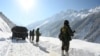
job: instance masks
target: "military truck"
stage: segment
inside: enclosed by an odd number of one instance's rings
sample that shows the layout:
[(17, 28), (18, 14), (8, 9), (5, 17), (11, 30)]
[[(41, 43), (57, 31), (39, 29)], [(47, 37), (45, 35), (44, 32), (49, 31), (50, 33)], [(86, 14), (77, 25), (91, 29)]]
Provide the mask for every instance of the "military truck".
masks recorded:
[(18, 38), (23, 40), (27, 39), (25, 38), (28, 37), (28, 31), (26, 27), (20, 26), (16, 26), (11, 29), (12, 33), (12, 39), (18, 39)]

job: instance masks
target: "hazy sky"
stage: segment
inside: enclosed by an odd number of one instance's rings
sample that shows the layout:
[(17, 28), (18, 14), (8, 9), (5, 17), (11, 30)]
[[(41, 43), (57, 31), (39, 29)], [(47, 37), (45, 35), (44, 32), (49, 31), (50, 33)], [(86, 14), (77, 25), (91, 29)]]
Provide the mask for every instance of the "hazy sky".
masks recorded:
[(95, 8), (95, 7), (100, 5), (100, 0), (0, 0), (0, 11), (3, 12), (4, 16), (5, 15), (12, 21), (16, 24), (18, 25), (22, 25), (24, 26), (29, 24), (33, 22), (40, 21), (38, 20), (43, 20), (56, 14), (56, 13), (60, 13), (59, 12), (64, 10), (71, 9), (77, 10), (86, 9)]

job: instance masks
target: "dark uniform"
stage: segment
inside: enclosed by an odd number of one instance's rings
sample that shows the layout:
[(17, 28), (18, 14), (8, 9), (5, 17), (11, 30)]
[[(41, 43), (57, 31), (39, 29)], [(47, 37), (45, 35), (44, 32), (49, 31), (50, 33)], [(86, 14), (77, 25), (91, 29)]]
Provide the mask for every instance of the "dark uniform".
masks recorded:
[(32, 43), (34, 39), (34, 37), (35, 33), (34, 35), (34, 28), (32, 32), (31, 31), (32, 37)]
[(36, 41), (38, 44), (39, 40), (39, 36), (41, 35), (39, 31), (39, 28), (37, 28), (36, 33)]
[(32, 33), (31, 29), (29, 33), (30, 35), (30, 41), (33, 41), (31, 40), (32, 38)]
[(72, 37), (73, 35), (72, 31), (69, 25), (69, 22), (66, 20), (65, 19), (64, 25), (61, 29), (60, 31), (59, 38), (62, 42), (62, 46), (61, 49), (64, 54), (64, 49), (67, 53), (68, 52), (71, 39), (71, 35)]

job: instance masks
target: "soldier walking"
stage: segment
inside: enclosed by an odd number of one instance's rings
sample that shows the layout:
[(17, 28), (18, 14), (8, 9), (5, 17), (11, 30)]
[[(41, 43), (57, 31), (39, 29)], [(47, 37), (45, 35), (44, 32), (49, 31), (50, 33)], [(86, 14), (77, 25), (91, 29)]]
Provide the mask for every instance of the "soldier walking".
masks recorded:
[(59, 38), (61, 40), (62, 44), (61, 51), (62, 49), (62, 56), (66, 55), (64, 53), (65, 50), (66, 54), (67, 55), (68, 55), (69, 47), (71, 39), (72, 41), (71, 36), (73, 36), (73, 33), (69, 25), (69, 21), (67, 20), (64, 21), (64, 26), (62, 27), (60, 31)]

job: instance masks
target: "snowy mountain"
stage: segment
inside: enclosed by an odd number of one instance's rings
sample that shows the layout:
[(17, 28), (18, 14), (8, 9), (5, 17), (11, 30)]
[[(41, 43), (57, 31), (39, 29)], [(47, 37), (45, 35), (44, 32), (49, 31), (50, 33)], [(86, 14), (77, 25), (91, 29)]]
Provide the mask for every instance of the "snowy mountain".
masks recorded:
[(99, 28), (100, 28), (99, 24), (100, 20), (99, 17), (100, 19), (100, 7), (96, 7), (96, 8), (81, 10), (79, 11), (71, 10), (63, 11), (45, 20), (38, 22), (28, 25), (28, 28), (31, 29), (35, 29), (39, 27), (40, 29), (40, 31), (44, 37), (45, 36), (57, 37), (60, 31), (60, 29), (63, 25), (64, 20), (66, 19), (70, 21), (71, 26), (73, 30), (76, 30), (76, 33), (74, 38), (83, 39), (87, 40), (88, 41), (95, 42), (99, 43), (98, 42), (100, 43), (100, 41), (97, 40), (100, 38), (100, 32)]
[(82, 17), (81, 16), (77, 16), (77, 14), (81, 14), (77, 12), (79, 11), (70, 10), (66, 10), (68, 11), (63, 11), (45, 20), (34, 23), (33, 23), (29, 25), (28, 24), (28, 28), (32, 30), (33, 29), (35, 29), (39, 27), (41, 31), (43, 34), (41, 35), (46, 36), (48, 36), (57, 37), (57, 36), (59, 33), (60, 28), (63, 26), (63, 22), (66, 18), (67, 19), (71, 22), (72, 22), (76, 19), (79, 20), (77, 19)]
[[(92, 14), (86, 17), (84, 18), (86, 19), (81, 20), (81, 21), (76, 23), (73, 27), (77, 32), (76, 36), (74, 37), (76, 38), (88, 40), (88, 41), (100, 43), (99, 39), (100, 41), (100, 24), (99, 26), (100, 22), (100, 12), (98, 12), (93, 14)], [(77, 27), (75, 26), (78, 25)]]
[(8, 19), (1, 11), (0, 13), (0, 32), (10, 32), (11, 28), (16, 25)]

